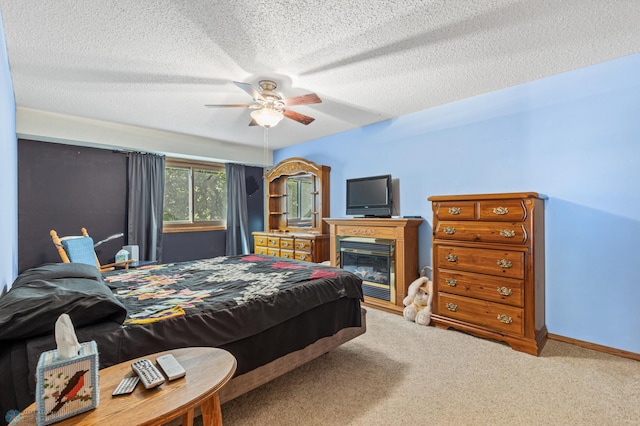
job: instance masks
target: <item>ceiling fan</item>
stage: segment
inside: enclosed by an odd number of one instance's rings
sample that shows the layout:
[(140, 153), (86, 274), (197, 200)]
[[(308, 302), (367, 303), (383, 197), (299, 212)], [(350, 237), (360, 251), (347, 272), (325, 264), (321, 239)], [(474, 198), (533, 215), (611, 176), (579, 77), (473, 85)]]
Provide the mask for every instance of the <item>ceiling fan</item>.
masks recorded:
[(240, 88), (253, 97), (253, 103), (243, 104), (213, 105), (204, 105), (209, 108), (233, 107), (254, 109), (251, 113), (252, 121), (248, 124), (251, 126), (258, 125), (269, 128), (277, 125), (284, 116), (308, 126), (315, 118), (284, 108), (290, 106), (320, 103), (323, 101), (314, 93), (307, 94), (295, 97), (283, 98), (279, 93), (275, 92), (277, 85), (274, 81), (268, 80), (261, 80), (259, 83), (260, 91), (256, 90), (251, 84), (240, 82), (233, 82)]

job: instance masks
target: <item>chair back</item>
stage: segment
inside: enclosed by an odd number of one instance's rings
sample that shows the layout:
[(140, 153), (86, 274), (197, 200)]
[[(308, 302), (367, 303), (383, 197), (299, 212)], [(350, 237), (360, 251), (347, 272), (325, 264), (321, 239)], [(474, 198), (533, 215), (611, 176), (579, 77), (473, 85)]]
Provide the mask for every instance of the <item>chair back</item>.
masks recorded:
[(67, 255), (70, 262), (75, 263), (80, 263), (97, 266), (95, 257), (94, 244), (93, 239), (88, 236), (74, 236), (60, 239), (63, 248)]
[(51, 238), (58, 251), (60, 257), (64, 263), (83, 263), (97, 267), (100, 272), (104, 272), (112, 270), (117, 266), (127, 269), (129, 265), (133, 260), (122, 261), (113, 263), (106, 265), (101, 265), (95, 252), (95, 247), (93, 239), (89, 235), (86, 228), (81, 228), (81, 236), (69, 236), (60, 238), (55, 230), (50, 231)]

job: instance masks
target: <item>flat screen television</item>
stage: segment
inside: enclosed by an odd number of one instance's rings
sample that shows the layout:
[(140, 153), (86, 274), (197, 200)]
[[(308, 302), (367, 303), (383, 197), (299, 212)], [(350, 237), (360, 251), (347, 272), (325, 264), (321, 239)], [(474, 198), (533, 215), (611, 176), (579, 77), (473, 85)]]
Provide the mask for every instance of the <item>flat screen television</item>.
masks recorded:
[(346, 182), (346, 215), (370, 217), (391, 217), (392, 207), (392, 179), (391, 175), (382, 175), (376, 176), (348, 179)]

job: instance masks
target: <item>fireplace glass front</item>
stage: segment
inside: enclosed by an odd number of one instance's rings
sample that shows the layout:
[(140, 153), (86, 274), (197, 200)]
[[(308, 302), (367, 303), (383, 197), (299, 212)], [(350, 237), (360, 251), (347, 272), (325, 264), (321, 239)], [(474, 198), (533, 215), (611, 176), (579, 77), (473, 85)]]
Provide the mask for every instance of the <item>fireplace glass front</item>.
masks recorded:
[(374, 238), (350, 237), (341, 237), (339, 243), (340, 267), (357, 275), (363, 280), (363, 289), (364, 295), (378, 299), (395, 303), (395, 240)]

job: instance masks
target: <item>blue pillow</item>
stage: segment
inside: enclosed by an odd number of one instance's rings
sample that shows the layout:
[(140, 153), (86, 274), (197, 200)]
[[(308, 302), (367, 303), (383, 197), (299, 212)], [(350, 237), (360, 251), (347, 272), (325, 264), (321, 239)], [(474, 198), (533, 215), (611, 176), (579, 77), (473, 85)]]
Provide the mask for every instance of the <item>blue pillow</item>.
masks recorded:
[(93, 239), (90, 237), (73, 237), (61, 241), (63, 247), (71, 263), (81, 263), (97, 267), (95, 255)]

